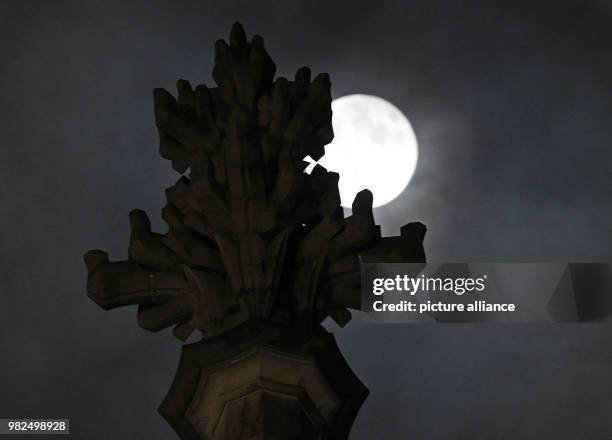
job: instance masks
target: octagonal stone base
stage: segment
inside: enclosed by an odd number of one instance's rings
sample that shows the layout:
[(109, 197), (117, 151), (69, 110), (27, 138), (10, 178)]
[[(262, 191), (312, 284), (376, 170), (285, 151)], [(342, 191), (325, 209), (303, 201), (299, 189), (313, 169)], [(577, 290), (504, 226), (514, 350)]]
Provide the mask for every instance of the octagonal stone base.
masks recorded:
[(315, 332), (307, 334), (291, 329), (257, 321), (253, 321), (234, 330), (224, 337), (201, 341), (184, 347), (176, 377), (168, 394), (159, 410), (182, 439), (233, 440), (346, 440), (353, 421), (368, 392), (350, 369), (339, 351), (332, 335), (321, 327)]

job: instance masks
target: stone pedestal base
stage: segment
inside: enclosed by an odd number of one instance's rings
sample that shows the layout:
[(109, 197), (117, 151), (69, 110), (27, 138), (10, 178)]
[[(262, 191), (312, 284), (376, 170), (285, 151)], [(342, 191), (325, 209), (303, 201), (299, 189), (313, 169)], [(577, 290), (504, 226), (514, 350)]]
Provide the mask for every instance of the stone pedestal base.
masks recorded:
[(301, 333), (289, 328), (253, 320), (221, 337), (205, 340), (184, 347), (175, 379), (159, 411), (182, 439), (234, 440), (343, 440), (348, 438), (348, 433), (360, 407), (369, 392), (351, 370), (339, 351), (332, 334), (320, 327), (313, 333)]

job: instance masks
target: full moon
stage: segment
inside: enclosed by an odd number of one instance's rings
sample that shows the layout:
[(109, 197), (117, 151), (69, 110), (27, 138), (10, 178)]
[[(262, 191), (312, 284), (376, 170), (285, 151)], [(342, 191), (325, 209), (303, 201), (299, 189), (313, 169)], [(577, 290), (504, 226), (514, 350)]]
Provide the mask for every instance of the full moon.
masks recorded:
[(325, 154), (318, 163), (329, 170), (340, 173), (339, 186), (342, 206), (350, 208), (356, 194), (363, 189), (369, 189), (373, 194), (373, 206), (377, 207), (388, 203), (401, 194), (410, 181), (415, 171), (418, 157), (418, 150), (416, 137), (409, 121), (399, 109), (389, 102), (379, 97), (361, 94), (351, 94), (332, 101), (334, 140), (325, 147)]

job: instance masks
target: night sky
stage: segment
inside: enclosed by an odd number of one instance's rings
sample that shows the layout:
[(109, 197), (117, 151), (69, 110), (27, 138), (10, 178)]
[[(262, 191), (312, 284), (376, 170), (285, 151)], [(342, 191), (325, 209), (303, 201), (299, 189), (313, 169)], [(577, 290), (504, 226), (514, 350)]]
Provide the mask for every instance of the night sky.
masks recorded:
[[(337, 1), (305, 2), (159, 1), (122, 2), (4, 1), (0, 4), (0, 198), (2, 209), (0, 219), (0, 417), (70, 417), (74, 439), (174, 439), (171, 429), (156, 411), (174, 376), (181, 344), (167, 331), (154, 335), (137, 327), (135, 307), (104, 312), (86, 297), (83, 252), (97, 247), (107, 250), (114, 261), (127, 257), (128, 213), (133, 207), (147, 210), (156, 230), (164, 231), (159, 212), (165, 202), (163, 190), (179, 177), (158, 154), (158, 137), (153, 118), (152, 88), (163, 86), (174, 93), (177, 78), (212, 85), (213, 42), (227, 37), (231, 23), (240, 19), (249, 35), (261, 34), (281, 76), (291, 76), (302, 64), (331, 74), (333, 97), (362, 92), (389, 99), (409, 117), (419, 141), (420, 157), (414, 180), (399, 198), (374, 212), (386, 235), (398, 234), (400, 225), (417, 220), (427, 224), (426, 251), (430, 261), (516, 262), (612, 261), (612, 3), (565, 1)], [(371, 392), (355, 423), (350, 440), (537, 439), (603, 439), (612, 437), (612, 334), (609, 325), (390, 325), (364, 324), (358, 316), (342, 331), (330, 323), (346, 359)]]

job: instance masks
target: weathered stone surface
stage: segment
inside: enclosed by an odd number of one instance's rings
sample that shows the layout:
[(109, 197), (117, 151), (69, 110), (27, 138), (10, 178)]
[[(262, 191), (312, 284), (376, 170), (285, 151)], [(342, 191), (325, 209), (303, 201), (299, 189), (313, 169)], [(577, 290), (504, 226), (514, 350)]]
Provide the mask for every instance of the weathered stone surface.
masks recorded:
[[(88, 273), (88, 295), (104, 309), (138, 304), (138, 325), (154, 332), (174, 325), (174, 336), (185, 341), (196, 328), (204, 339), (196, 346), (186, 346), (174, 386), (161, 409), (181, 438), (239, 439), (243, 438), (346, 439), (353, 419), (367, 392), (345, 363), (329, 336), (322, 336), (321, 322), (329, 315), (342, 327), (352, 318), (348, 309), (360, 308), (360, 262), (424, 262), (423, 240), (426, 228), (420, 223), (406, 224), (400, 237), (382, 238), (372, 213), (372, 194), (366, 189), (355, 196), (352, 216), (344, 218), (338, 190), (338, 175), (317, 165), (310, 174), (304, 173), (304, 156), (320, 159), (333, 136), (329, 74), (317, 74), (312, 81), (310, 69), (303, 67), (296, 72), (294, 79), (274, 78), (276, 68), (258, 35), (249, 40), (238, 22), (232, 27), (229, 42), (216, 42), (213, 77), (217, 87), (195, 86), (184, 80), (177, 81), (177, 97), (162, 89), (154, 90), (155, 121), (160, 137), (160, 153), (182, 177), (166, 191), (167, 204), (161, 214), (169, 229), (165, 234), (154, 233), (145, 212), (136, 210), (130, 214), (131, 233), (128, 261), (111, 262), (103, 251), (89, 251), (85, 256)], [(200, 376), (236, 378), (233, 388), (219, 388), (216, 400), (208, 395)], [(299, 355), (309, 364), (309, 381), (291, 379), (286, 374), (300, 366)], [(300, 341), (298, 357), (285, 350), (279, 341), (294, 338)], [(272, 350), (259, 337), (274, 328)], [(277, 410), (286, 415), (284, 424), (269, 415)], [(202, 393), (202, 407), (193, 403), (194, 393)], [(280, 360), (269, 371), (266, 367), (277, 354)], [(217, 354), (211, 358), (207, 350), (222, 346)], [(311, 391), (327, 387), (332, 391), (322, 394)], [(259, 375), (248, 376), (254, 368)]]
[(257, 438), (268, 439), (345, 439), (355, 414), (369, 393), (352, 372), (342, 357), (331, 334), (320, 328), (313, 332), (305, 332), (256, 320), (245, 326), (232, 330), (225, 335), (185, 346), (173, 385), (159, 410), (182, 438), (205, 438), (217, 440), (233, 440)]

